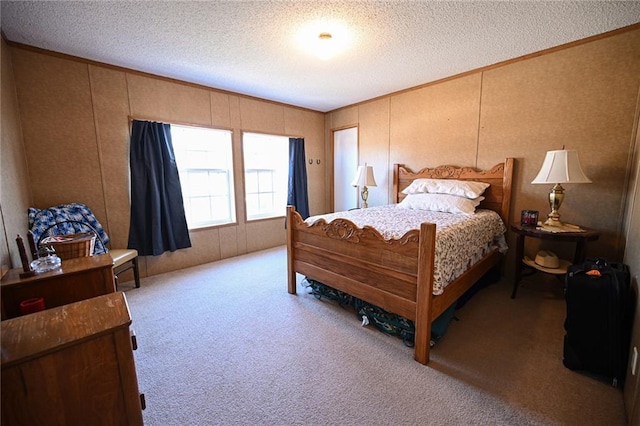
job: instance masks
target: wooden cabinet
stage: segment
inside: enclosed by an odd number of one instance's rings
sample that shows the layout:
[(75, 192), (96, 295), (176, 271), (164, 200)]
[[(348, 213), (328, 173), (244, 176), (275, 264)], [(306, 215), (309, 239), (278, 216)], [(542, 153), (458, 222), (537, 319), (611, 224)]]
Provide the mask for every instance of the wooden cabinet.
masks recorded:
[(131, 318), (124, 293), (118, 292), (0, 322), (2, 336), (1, 369), (1, 422), (3, 426), (23, 425), (142, 425), (142, 398), (139, 394), (130, 333)]
[(63, 261), (61, 267), (57, 270), (46, 272), (29, 277), (20, 278), (21, 268), (10, 270), (2, 279), (0, 286), (2, 307), (1, 314), (2, 320), (21, 316), (20, 303), (25, 300), (38, 297), (43, 297), (47, 309), (114, 292), (116, 291), (113, 269), (113, 260), (109, 254), (103, 255), (77, 258)]

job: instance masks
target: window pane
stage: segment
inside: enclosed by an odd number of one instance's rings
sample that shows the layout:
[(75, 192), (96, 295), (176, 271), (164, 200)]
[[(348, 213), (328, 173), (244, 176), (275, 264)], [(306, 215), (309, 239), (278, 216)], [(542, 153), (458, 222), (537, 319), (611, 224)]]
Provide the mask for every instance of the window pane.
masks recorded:
[(285, 214), (288, 185), (289, 137), (250, 133), (243, 133), (243, 146), (245, 177), (245, 190), (247, 213), (247, 220), (282, 216)]
[(260, 213), (265, 214), (267, 214), (273, 211), (273, 194), (269, 193), (262, 193), (259, 195), (260, 203)]
[(208, 172), (204, 171), (187, 171), (188, 177), (189, 193), (190, 197), (207, 196), (209, 193), (209, 185)]
[(230, 131), (189, 126), (171, 125), (172, 139), (179, 171), (187, 221), (190, 228), (235, 222), (235, 207), (233, 184), (232, 136)]
[(267, 171), (263, 170), (258, 173), (259, 179), (259, 192), (274, 192), (274, 173), (272, 169)]
[(246, 191), (247, 195), (250, 194), (259, 192), (258, 191), (258, 175), (257, 171), (247, 171), (245, 175), (245, 181)]
[(246, 197), (246, 204), (247, 212), (255, 212), (259, 211), (259, 198), (258, 194), (247, 194)]
[(228, 197), (229, 193), (229, 178), (226, 172), (216, 172), (209, 174), (209, 183), (210, 193), (213, 195), (224, 196)]
[(228, 198), (226, 197), (212, 197), (211, 200), (213, 204), (213, 212), (212, 210), (214, 220), (221, 222), (228, 222), (233, 221), (229, 215), (229, 209), (227, 208)]
[(190, 199), (192, 210), (192, 217), (193, 221), (197, 223), (206, 222), (211, 216), (210, 201), (208, 197), (194, 197)]

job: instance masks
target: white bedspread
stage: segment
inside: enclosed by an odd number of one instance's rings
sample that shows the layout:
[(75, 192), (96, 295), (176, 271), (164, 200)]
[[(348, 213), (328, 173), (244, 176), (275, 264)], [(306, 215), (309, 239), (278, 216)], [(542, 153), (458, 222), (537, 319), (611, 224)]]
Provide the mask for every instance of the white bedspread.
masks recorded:
[(359, 227), (371, 226), (378, 230), (385, 239), (398, 239), (411, 230), (420, 228), (422, 222), (436, 223), (436, 246), (433, 295), (441, 295), (445, 287), (491, 250), (497, 247), (503, 253), (507, 251), (505, 236), (506, 228), (501, 218), (496, 212), (488, 210), (479, 210), (473, 215), (456, 214), (399, 208), (394, 204), (309, 217), (305, 222), (311, 224), (321, 218), (328, 222), (338, 218), (348, 219)]

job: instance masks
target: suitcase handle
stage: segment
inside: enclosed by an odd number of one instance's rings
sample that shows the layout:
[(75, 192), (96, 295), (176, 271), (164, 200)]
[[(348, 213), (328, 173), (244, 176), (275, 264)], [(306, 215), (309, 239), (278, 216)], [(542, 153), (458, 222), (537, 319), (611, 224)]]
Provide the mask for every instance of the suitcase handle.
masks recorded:
[[(600, 271), (610, 269), (611, 265), (607, 259), (601, 258), (586, 258), (581, 264), (577, 265), (573, 265), (573, 269), (568, 275), (579, 273), (585, 273), (589, 275), (601, 276)], [(592, 271), (596, 271), (597, 272), (589, 273)]]

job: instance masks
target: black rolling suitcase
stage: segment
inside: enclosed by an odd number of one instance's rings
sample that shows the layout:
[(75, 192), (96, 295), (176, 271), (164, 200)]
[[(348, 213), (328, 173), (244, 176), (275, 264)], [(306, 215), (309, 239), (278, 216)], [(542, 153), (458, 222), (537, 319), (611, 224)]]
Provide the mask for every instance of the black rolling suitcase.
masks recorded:
[(579, 371), (603, 380), (610, 381), (612, 385), (618, 387), (623, 385), (627, 367), (634, 303), (633, 305), (630, 283), (630, 275), (628, 266), (620, 263), (611, 263), (601, 258), (586, 259), (582, 264), (569, 266), (566, 276), (566, 295), (567, 314), (564, 326), (566, 332), (564, 340), (564, 355), (563, 364), (569, 369)]

